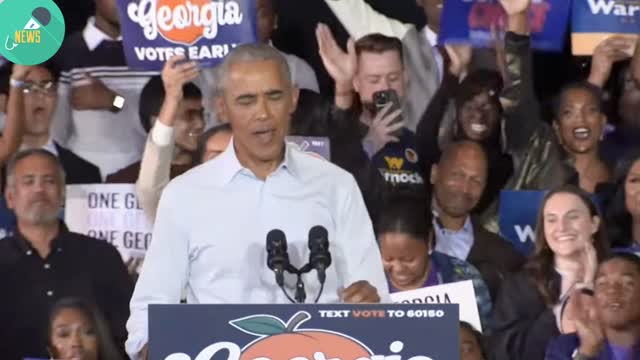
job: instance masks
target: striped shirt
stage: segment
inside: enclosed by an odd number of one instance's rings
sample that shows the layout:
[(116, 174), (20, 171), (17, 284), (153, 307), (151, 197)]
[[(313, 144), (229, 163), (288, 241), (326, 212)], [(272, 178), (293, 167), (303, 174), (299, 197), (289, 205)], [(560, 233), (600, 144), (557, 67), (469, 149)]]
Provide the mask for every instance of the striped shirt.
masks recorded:
[[(90, 18), (84, 30), (70, 36), (56, 56), (56, 62), (62, 71), (59, 86), (59, 98), (57, 110), (52, 125), (52, 135), (58, 142), (77, 154), (95, 164), (100, 168), (102, 174), (109, 174), (140, 160), (146, 139), (146, 134), (139, 121), (138, 108), (140, 92), (151, 76), (159, 74), (154, 71), (134, 71), (127, 68), (121, 39), (112, 39), (96, 27), (94, 18)], [(72, 88), (88, 84), (85, 74), (101, 81), (109, 88), (125, 98), (125, 104), (121, 112), (115, 113), (106, 110), (74, 110), (70, 104)]]

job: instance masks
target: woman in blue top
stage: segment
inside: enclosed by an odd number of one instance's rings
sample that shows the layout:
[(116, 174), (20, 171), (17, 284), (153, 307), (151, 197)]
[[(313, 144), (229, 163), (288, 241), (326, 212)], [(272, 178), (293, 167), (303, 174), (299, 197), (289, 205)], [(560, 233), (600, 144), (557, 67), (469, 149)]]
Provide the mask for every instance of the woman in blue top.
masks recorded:
[(377, 226), (377, 233), (390, 292), (406, 291), (436, 285), (468, 280), (473, 281), (478, 307), (483, 327), (487, 327), (492, 305), (488, 289), (478, 270), (469, 263), (433, 250), (434, 246), (433, 242), (432, 216), (426, 205), (431, 203), (424, 198), (408, 195), (395, 195), (383, 208)]

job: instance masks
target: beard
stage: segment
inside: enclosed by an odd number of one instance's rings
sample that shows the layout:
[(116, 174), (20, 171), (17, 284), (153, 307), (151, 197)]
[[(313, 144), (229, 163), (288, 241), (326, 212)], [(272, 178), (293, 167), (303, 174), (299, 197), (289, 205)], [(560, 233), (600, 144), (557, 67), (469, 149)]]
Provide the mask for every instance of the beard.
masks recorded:
[(41, 201), (29, 205), (21, 214), (24, 219), (31, 223), (35, 225), (49, 224), (58, 220), (59, 208), (55, 206), (50, 203)]

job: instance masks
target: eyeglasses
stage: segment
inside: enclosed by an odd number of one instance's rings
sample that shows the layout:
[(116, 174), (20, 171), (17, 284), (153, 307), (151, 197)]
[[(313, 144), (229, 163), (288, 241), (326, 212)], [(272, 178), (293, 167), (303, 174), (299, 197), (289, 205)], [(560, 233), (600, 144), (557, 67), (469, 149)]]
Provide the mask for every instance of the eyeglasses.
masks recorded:
[(27, 95), (34, 95), (38, 94), (44, 95), (50, 97), (54, 96), (57, 92), (57, 87), (55, 81), (45, 81), (43, 82), (25, 82), (23, 88), (23, 93)]

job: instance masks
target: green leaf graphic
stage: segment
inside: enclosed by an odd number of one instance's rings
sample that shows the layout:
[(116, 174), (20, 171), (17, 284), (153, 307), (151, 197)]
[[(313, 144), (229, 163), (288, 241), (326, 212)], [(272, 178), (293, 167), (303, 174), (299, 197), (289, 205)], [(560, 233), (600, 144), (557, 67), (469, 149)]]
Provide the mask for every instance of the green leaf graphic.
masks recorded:
[(257, 336), (267, 336), (281, 334), (286, 331), (286, 324), (281, 320), (275, 317), (268, 315), (255, 315), (231, 321), (230, 324), (242, 331)]

